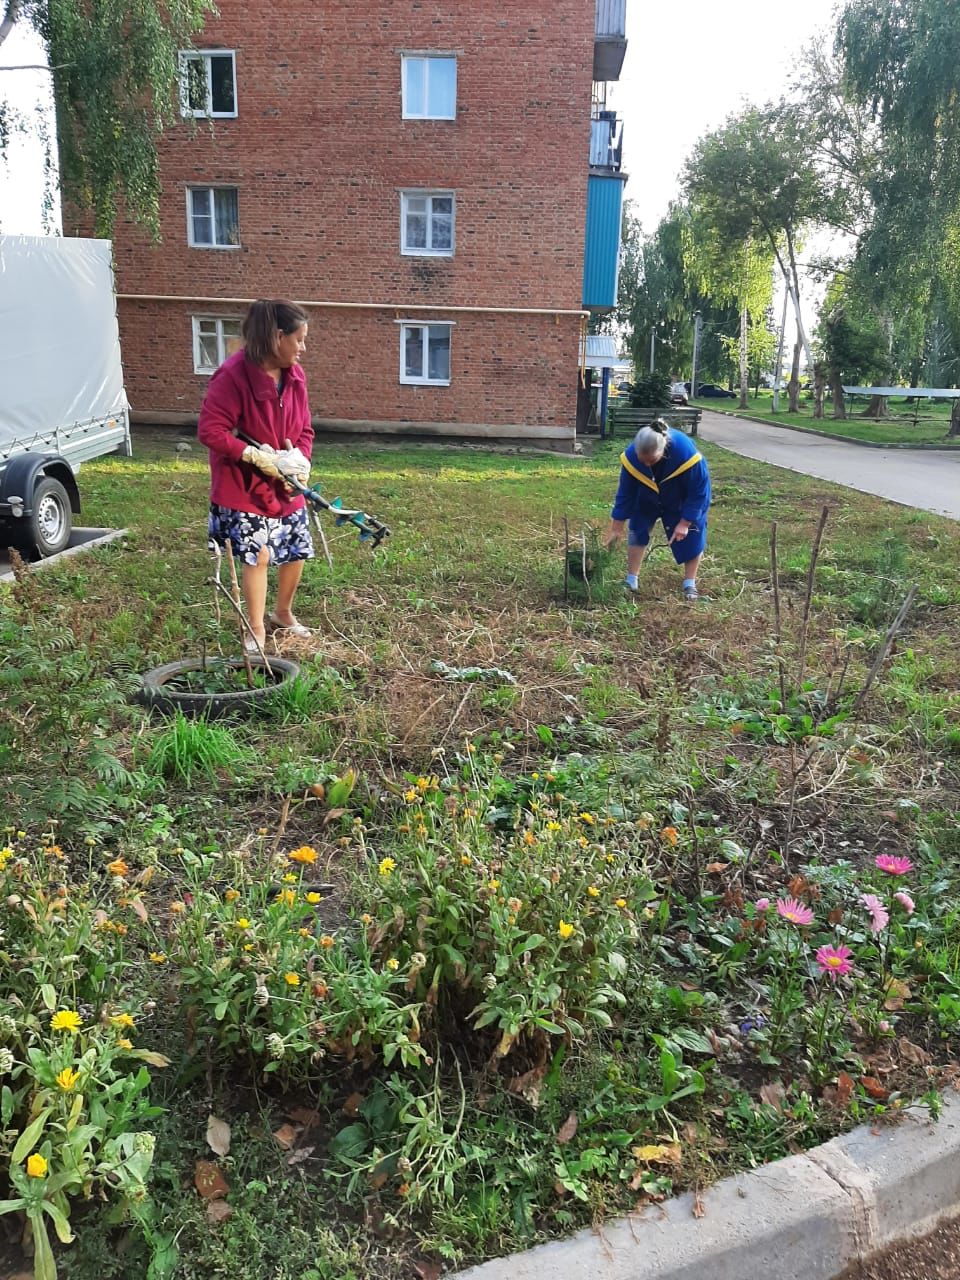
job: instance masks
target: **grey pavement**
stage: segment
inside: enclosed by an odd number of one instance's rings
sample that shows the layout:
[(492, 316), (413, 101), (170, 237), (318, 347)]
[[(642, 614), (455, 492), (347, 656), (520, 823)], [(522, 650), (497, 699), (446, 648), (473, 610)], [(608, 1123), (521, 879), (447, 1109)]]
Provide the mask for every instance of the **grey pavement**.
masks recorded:
[(914, 507), (960, 520), (960, 451), (870, 448), (704, 410), (699, 432), (703, 439), (747, 457), (846, 486)]

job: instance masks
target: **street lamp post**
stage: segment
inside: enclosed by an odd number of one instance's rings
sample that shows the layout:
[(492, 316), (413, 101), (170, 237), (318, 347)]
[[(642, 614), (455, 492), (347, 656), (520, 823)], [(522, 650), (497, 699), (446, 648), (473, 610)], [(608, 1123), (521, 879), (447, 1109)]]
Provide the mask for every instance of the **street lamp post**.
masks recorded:
[(654, 326), (651, 330), (650, 341), (650, 348), (649, 369), (651, 374), (655, 371), (655, 356), (656, 334), (656, 329)]

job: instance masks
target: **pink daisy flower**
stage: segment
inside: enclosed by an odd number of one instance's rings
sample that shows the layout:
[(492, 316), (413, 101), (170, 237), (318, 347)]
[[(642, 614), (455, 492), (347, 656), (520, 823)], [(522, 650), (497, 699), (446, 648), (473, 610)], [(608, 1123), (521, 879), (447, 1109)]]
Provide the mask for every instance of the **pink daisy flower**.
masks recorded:
[(879, 933), (889, 923), (889, 914), (885, 906), (877, 896), (872, 894), (862, 894), (861, 901), (872, 916), (870, 927), (871, 933)]
[(755, 901), (755, 910), (759, 913), (766, 912), (770, 907), (771, 903), (769, 898), (765, 897), (761, 897)]
[(907, 857), (882, 854), (875, 857), (875, 865), (882, 871), (890, 875), (899, 876), (906, 874), (913, 869), (913, 862)]
[(905, 892), (901, 891), (894, 894), (895, 898), (905, 910), (908, 916), (913, 914), (915, 907), (914, 900)]
[(814, 916), (812, 909), (802, 903), (797, 898), (777, 899), (776, 907), (777, 913), (784, 919), (799, 926), (807, 926), (813, 922)]
[(831, 944), (827, 944), (819, 948), (814, 956), (822, 974), (830, 978), (835, 982), (840, 976), (844, 976), (850, 972), (852, 967), (851, 959), (853, 952), (847, 947), (842, 945), (838, 947)]

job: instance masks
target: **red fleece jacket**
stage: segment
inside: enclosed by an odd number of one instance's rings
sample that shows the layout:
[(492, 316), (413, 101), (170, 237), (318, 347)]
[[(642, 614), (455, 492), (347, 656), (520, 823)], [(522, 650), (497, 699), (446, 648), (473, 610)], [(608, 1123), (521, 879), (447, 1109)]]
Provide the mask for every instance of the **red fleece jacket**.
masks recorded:
[(199, 415), (198, 438), (208, 448), (211, 473), (211, 502), (240, 511), (270, 517), (285, 516), (305, 506), (301, 494), (289, 494), (281, 481), (266, 477), (252, 466), (239, 460), (247, 444), (233, 433), (238, 430), (258, 442), (282, 451), (287, 440), (310, 458), (313, 438), (305, 375), (297, 364), (284, 372), (284, 388), (281, 396), (273, 377), (239, 351), (227, 359), (213, 375)]

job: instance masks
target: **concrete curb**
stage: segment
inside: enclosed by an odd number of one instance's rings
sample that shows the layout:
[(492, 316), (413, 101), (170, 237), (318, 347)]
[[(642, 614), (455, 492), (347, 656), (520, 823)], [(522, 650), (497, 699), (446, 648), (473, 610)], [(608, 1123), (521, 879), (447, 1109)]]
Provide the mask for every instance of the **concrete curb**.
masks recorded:
[(725, 1180), (702, 1195), (704, 1216), (694, 1217), (691, 1193), (576, 1236), (458, 1272), (457, 1280), (770, 1280), (771, 1276), (796, 1280), (831, 1280), (852, 1263), (865, 1260), (890, 1243), (930, 1232), (941, 1219), (960, 1210), (960, 1100), (948, 1098), (938, 1123), (910, 1115), (898, 1126), (878, 1130), (862, 1126), (815, 1149)]
[(755, 424), (766, 425), (779, 429), (795, 431), (816, 436), (821, 438), (860, 446), (864, 448), (886, 450), (936, 451), (956, 452), (960, 450), (960, 444), (920, 442), (916, 444), (891, 442), (885, 443), (869, 441), (803, 426), (747, 415), (724, 409), (710, 409), (709, 412), (714, 412)]
[[(128, 534), (129, 530), (125, 528), (116, 529), (85, 527), (74, 527), (69, 544), (63, 550), (48, 558), (28, 562), (28, 567), (32, 570), (40, 570), (57, 564), (63, 559), (100, 546), (108, 544)], [(8, 567), (9, 562), (5, 554), (0, 553), (0, 582), (14, 582), (14, 574)]]

